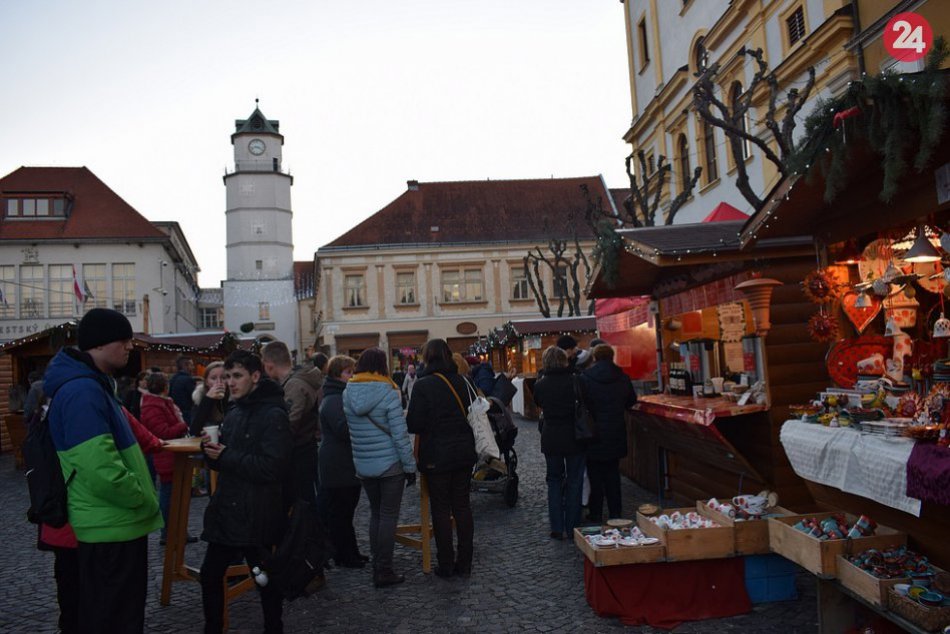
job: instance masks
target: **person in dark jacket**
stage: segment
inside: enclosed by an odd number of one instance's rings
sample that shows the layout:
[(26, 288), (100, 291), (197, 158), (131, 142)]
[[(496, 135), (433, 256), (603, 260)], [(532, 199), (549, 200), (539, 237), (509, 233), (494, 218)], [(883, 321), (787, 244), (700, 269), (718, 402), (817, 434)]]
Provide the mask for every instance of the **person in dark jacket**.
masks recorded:
[(349, 356), (339, 355), (331, 358), (327, 367), (328, 374), (323, 386), (323, 398), (319, 407), (319, 416), (321, 431), (318, 465), (320, 473), (320, 486), (327, 499), (327, 523), (336, 565), (351, 568), (362, 568), (369, 559), (359, 552), (353, 522), (355, 511), (359, 501), (362, 488), (353, 464), (352, 447), (343, 407), (343, 392), (348, 381), (352, 377), (356, 361)]
[(542, 412), (541, 448), (546, 460), (546, 480), (548, 488), (548, 506), (551, 538), (561, 540), (572, 535), (574, 527), (579, 523), (585, 459), (583, 448), (576, 441), (574, 435), (574, 422), (575, 404), (574, 375), (564, 350), (556, 346), (551, 346), (545, 350), (542, 356), (543, 375), (534, 386), (533, 397)]
[(470, 373), (472, 381), (477, 388), (486, 396), (492, 395), (494, 391), (496, 380), (495, 373), (489, 361), (482, 361), (476, 356), (472, 356), (467, 360), (471, 368)]
[[(409, 431), (419, 436), (419, 469), (425, 476), (429, 488), (432, 522), (437, 548), (437, 575), (444, 578), (456, 574), (468, 577), (471, 573), (473, 554), (474, 523), (470, 502), (470, 479), (477, 457), (473, 432), (467, 420), (467, 410), (471, 403), (470, 388), (465, 379), (459, 375), (447, 343), (441, 339), (433, 339), (426, 344), (422, 353), (426, 368), (414, 386), (407, 417)], [(454, 517), (458, 542), (457, 557), (453, 547), (452, 528), (452, 517)]]
[[(202, 539), (208, 543), (200, 574), (206, 634), (219, 634), (223, 628), (224, 589), (223, 582), (226, 569), (235, 559), (244, 558), (250, 566), (259, 565), (263, 550), (277, 545), (283, 533), (286, 516), (283, 511), (281, 486), (289, 466), (293, 444), (283, 392), (274, 381), (262, 377), (261, 359), (248, 351), (236, 350), (225, 361), (228, 386), (232, 403), (220, 428), (220, 441), (213, 444), (205, 433), (202, 444), (208, 465), (219, 473), (217, 487), (205, 511)], [(259, 588), (263, 611), (265, 632), (282, 632), (282, 595), (275, 583)]]
[(586, 448), (587, 472), (590, 483), (590, 494), (588, 503), (589, 519), (594, 522), (602, 522), (603, 499), (606, 494), (609, 518), (618, 518), (622, 517), (619, 460), (627, 455), (627, 429), (625, 419), (625, 411), (636, 403), (636, 395), (630, 380), (620, 367), (614, 363), (614, 349), (606, 344), (600, 344), (592, 349), (593, 363), (582, 376), (587, 405), (595, 421), (598, 434), (597, 439)]
[(179, 356), (176, 360), (176, 372), (169, 381), (169, 395), (180, 410), (185, 420), (191, 421), (192, 411), (192, 394), (196, 386), (196, 381), (193, 375), (195, 368), (194, 362), (191, 358), (184, 356)]

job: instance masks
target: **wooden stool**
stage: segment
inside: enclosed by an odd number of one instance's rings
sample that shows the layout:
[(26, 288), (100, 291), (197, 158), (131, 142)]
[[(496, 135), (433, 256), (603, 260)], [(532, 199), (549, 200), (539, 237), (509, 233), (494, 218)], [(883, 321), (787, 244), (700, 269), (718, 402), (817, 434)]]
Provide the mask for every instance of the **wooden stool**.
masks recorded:
[[(396, 526), (396, 542), (422, 551), (422, 568), (424, 573), (429, 574), (432, 569), (432, 557), (431, 550), (432, 528), (429, 498), (429, 492), (426, 477), (420, 473), (419, 478), (420, 504), (420, 523)], [(454, 528), (454, 517), (452, 521)]]

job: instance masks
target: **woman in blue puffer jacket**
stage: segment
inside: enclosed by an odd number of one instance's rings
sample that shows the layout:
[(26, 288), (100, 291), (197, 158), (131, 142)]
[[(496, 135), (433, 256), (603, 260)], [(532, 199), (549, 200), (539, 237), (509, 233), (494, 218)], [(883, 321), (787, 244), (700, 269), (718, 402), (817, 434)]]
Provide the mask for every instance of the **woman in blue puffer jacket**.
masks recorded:
[(352, 444), (354, 465), (370, 503), (371, 513), (369, 532), (374, 571), (373, 583), (378, 588), (404, 582), (404, 576), (396, 574), (393, 569), (393, 552), (404, 483), (409, 486), (415, 483), (416, 465), (402, 408), (399, 388), (389, 378), (386, 353), (378, 348), (369, 348), (360, 355), (354, 374), (343, 393), (343, 406)]

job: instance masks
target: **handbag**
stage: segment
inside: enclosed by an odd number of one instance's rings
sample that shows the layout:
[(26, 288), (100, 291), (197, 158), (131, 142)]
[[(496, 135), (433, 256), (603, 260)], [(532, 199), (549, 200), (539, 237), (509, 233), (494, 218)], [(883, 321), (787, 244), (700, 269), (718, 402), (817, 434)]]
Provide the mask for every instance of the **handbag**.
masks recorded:
[(583, 390), (580, 385), (578, 376), (573, 376), (573, 383), (575, 399), (574, 426), (574, 439), (579, 443), (586, 444), (596, 440), (597, 436), (596, 424), (594, 419), (584, 400)]
[(434, 373), (448, 385), (473, 432), (476, 452), (480, 461), (486, 462), (491, 460), (500, 458), (500, 451), (495, 440), (487, 413), (491, 405), (486, 398), (478, 395), (466, 379), (465, 381), (471, 400), (471, 404), (467, 413), (457, 392), (448, 379), (440, 373)]

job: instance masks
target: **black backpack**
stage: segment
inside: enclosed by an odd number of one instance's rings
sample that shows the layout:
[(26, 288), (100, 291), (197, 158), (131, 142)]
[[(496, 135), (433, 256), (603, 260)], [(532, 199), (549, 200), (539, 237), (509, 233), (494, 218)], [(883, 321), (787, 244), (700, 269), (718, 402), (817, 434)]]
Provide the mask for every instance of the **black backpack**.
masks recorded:
[(48, 417), (49, 406), (39, 408), (30, 422), (26, 438), (22, 446), (22, 452), (26, 466), (26, 476), (30, 499), (30, 507), (27, 513), (28, 520), (35, 524), (46, 524), (59, 529), (68, 522), (67, 500), (66, 493), (68, 485), (77, 472), (73, 470), (68, 479), (64, 479), (59, 459), (50, 433)]
[(325, 530), (313, 504), (297, 498), (291, 510), (287, 529), (280, 543), (275, 551), (264, 558), (263, 565), (272, 583), (278, 586), (284, 597), (289, 600), (311, 595), (324, 586), (324, 565), (327, 559)]

